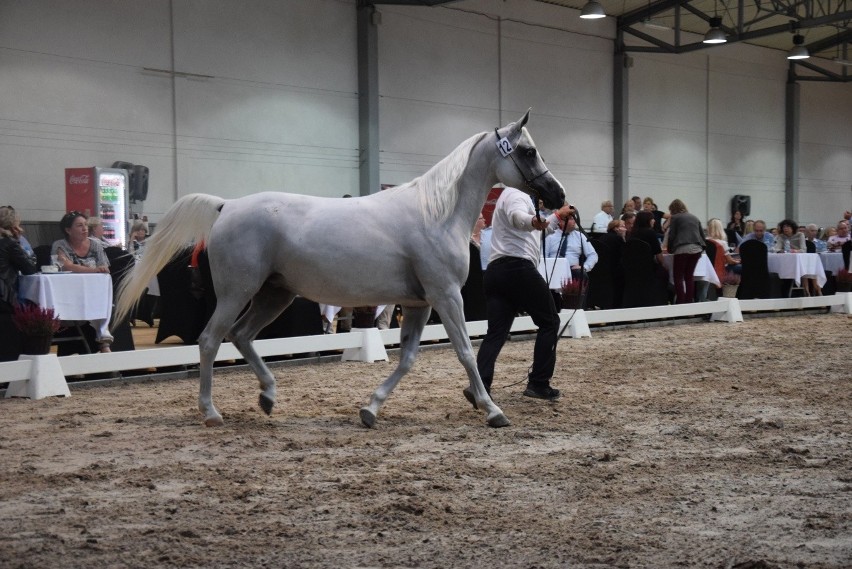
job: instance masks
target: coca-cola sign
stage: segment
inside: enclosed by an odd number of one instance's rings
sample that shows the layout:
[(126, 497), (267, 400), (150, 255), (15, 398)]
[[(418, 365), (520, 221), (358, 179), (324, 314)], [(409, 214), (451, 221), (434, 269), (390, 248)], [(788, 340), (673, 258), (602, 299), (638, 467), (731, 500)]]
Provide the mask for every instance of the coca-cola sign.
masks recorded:
[(71, 174), (68, 178), (68, 185), (89, 185), (91, 179), (89, 174)]

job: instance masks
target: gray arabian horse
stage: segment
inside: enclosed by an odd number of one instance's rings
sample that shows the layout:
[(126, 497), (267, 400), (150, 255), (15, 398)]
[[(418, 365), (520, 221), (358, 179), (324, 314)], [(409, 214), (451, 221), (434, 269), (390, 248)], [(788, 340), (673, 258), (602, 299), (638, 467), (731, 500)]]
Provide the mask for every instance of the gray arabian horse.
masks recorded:
[(371, 428), (383, 403), (413, 364), (431, 307), (438, 311), (458, 358), (466, 370), (478, 409), (486, 411), (488, 426), (501, 427), (511, 424), (483, 387), (466, 327), (460, 290), (466, 279), (469, 265), (469, 237), (490, 190), (497, 182), (526, 191), (552, 209), (564, 205), (564, 189), (546, 167), (525, 127), (529, 111), (519, 121), (469, 138), (422, 176), (402, 185), (368, 196), (346, 199), (266, 192), (230, 200), (204, 194), (190, 194), (178, 200), (166, 213), (147, 242), (145, 254), (119, 286), (115, 322), (129, 314), (150, 280), (181, 250), (198, 241), (206, 242), (217, 301), (216, 309), (199, 338), (200, 358), (199, 408), (207, 426), (220, 426), (224, 421), (212, 401), (213, 362), (224, 337), (232, 342), (261, 381), (260, 408), (270, 415), (276, 398), (276, 379), (252, 346), (253, 339), (299, 295), (323, 303), (340, 306), (402, 305), (401, 354), (398, 366), (373, 394), (368, 405), (359, 410), (362, 423)]

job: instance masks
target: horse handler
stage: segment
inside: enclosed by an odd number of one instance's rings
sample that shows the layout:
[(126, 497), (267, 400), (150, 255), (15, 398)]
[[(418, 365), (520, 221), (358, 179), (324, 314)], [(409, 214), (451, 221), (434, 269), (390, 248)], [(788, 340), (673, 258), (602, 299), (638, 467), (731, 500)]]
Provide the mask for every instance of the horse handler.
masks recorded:
[[(544, 219), (539, 216), (533, 200), (529, 195), (517, 189), (506, 187), (497, 200), (492, 220), (491, 252), (484, 280), (488, 329), (477, 356), (477, 368), (490, 395), (496, 360), (509, 334), (515, 316), (520, 310), (529, 314), (538, 329), (534, 347), (533, 362), (527, 380), (527, 386), (523, 394), (529, 397), (550, 400), (557, 400), (561, 392), (550, 385), (556, 362), (555, 348), (558, 337), (559, 315), (547, 283), (538, 270), (542, 232), (552, 234), (560, 223), (573, 213), (574, 207), (567, 204)], [(473, 393), (467, 387), (463, 394), (473, 404)]]

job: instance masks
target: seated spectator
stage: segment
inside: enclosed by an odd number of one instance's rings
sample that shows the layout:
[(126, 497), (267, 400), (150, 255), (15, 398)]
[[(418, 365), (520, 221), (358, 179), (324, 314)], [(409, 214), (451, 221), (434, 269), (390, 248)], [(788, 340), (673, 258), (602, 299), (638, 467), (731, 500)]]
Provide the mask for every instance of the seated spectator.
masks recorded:
[(634, 201), (632, 199), (625, 202), (621, 211), (621, 215), (631, 213), (635, 214), (637, 211)]
[[(557, 230), (547, 237), (545, 245), (545, 257), (564, 257), (571, 270), (572, 280), (580, 278), (581, 274), (590, 271), (597, 263), (598, 255), (594, 248), (589, 242), (585, 235), (576, 229), (576, 219), (570, 215), (566, 220), (560, 223), (562, 230)], [(562, 238), (563, 231), (566, 236)]]
[(594, 216), (591, 228), (591, 232), (594, 234), (606, 234), (609, 223), (614, 219), (612, 215), (614, 208), (614, 206), (611, 200), (604, 200), (601, 205), (601, 211)]
[(631, 234), (632, 230), (635, 220), (636, 214), (633, 212), (629, 212), (621, 214), (620, 219), (624, 223), (627, 237)]
[(147, 232), (144, 221), (137, 220), (132, 223), (127, 249), (134, 257), (138, 261), (141, 257), (144, 251), (145, 240), (147, 236)]
[[(723, 252), (724, 256), (726, 272), (731, 272), (740, 273), (741, 269), (740, 264), (740, 259), (731, 255), (728, 251), (728, 243), (723, 229), (721, 220), (717, 218), (713, 218), (708, 221), (707, 228), (707, 238), (715, 243), (719, 249)], [(724, 275), (719, 275), (720, 279)]]
[(633, 201), (634, 205), (634, 212), (637, 213), (642, 210), (642, 200), (640, 196), (632, 196), (631, 200)]
[(824, 229), (821, 236), (821, 239), (827, 242), (829, 238), (837, 235), (837, 230), (835, 226), (831, 226)]
[(778, 223), (778, 233), (775, 238), (774, 249), (776, 253), (781, 252), (801, 253), (806, 251), (806, 239), (803, 233), (798, 232), (798, 225), (794, 220), (786, 219)]
[(3, 206), (0, 211), (4, 211), (8, 210), (9, 214), (13, 220), (12, 223), (11, 232), (14, 238), (19, 244), (28, 258), (29, 258), (36, 267), (38, 266), (36, 255), (34, 249), (24, 235), (24, 230), (21, 225), (21, 221), (20, 216), (13, 207), (9, 205), (10, 206)]
[(629, 235), (630, 238), (638, 239), (648, 243), (656, 260), (659, 265), (663, 266), (662, 250), (660, 240), (657, 233), (653, 228), (655, 224), (655, 220), (651, 212), (643, 210), (636, 214), (635, 218), (635, 222)]
[(104, 231), (105, 229), (101, 218), (93, 216), (88, 218), (87, 223), (90, 237), (99, 241), (103, 247), (108, 247), (112, 245), (104, 238)]
[(827, 239), (827, 246), (829, 251), (841, 251), (843, 244), (850, 240), (850, 234), (849, 221), (844, 219), (837, 223), (836, 230), (836, 234)]
[(819, 253), (827, 251), (827, 243), (823, 240), (818, 238), (819, 229), (816, 224), (808, 224), (806, 228), (806, 239), (814, 244), (815, 252)]
[[(55, 241), (52, 246), (51, 255), (57, 255), (62, 270), (78, 273), (109, 273), (109, 262), (101, 242), (88, 236), (88, 221), (85, 215), (75, 210), (66, 214), (60, 221), (60, 227), (65, 234), (65, 238)], [(113, 340), (108, 328), (109, 320), (105, 319), (91, 322), (96, 331), (96, 339), (100, 347), (100, 352), (110, 352), (110, 346)]]
[(755, 220), (753, 226), (753, 231), (745, 235), (740, 243), (740, 245), (744, 242), (753, 239), (761, 241), (766, 245), (768, 250), (773, 250), (775, 243), (775, 237), (766, 231), (766, 223), (762, 220)]
[(19, 225), (19, 219), (14, 209), (10, 207), (0, 208), (0, 314), (11, 314), (18, 298), (18, 277), (19, 273), (26, 275), (35, 274), (37, 270), (34, 258), (27, 255), (21, 246), (16, 229)]

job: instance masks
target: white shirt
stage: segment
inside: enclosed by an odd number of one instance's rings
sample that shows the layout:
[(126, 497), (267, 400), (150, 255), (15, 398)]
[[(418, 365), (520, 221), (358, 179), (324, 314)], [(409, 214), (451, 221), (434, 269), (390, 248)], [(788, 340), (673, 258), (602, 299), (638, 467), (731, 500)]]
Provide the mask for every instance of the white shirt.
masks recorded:
[(608, 224), (613, 220), (613, 216), (606, 212), (602, 210), (594, 216), (592, 226), (592, 232), (597, 233), (604, 234), (607, 232)]
[[(568, 266), (572, 267), (579, 264), (581, 247), (587, 257), (583, 266), (586, 272), (590, 271), (596, 264), (598, 260), (598, 256), (594, 248), (589, 242), (587, 238), (579, 231), (575, 230), (566, 235), (566, 252), (565, 256)], [(547, 237), (546, 242), (545, 254), (547, 258), (557, 257), (562, 235), (562, 231), (558, 230), (551, 235)]]
[[(537, 267), (540, 253), (541, 232), (533, 228), (532, 220), (535, 215), (535, 209), (533, 205), (533, 198), (518, 189), (506, 187), (498, 198), (492, 218), (491, 252), (489, 258), (489, 263), (501, 257), (515, 257), (527, 259)], [(546, 234), (552, 233), (558, 226), (558, 218), (554, 213), (545, 218), (549, 223), (545, 230)]]

